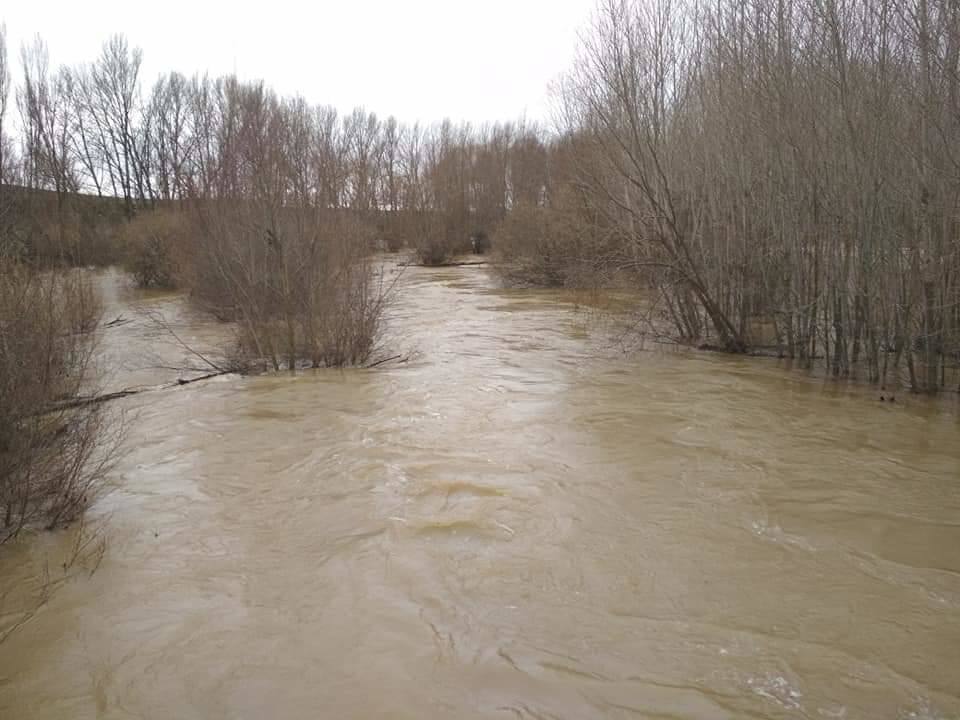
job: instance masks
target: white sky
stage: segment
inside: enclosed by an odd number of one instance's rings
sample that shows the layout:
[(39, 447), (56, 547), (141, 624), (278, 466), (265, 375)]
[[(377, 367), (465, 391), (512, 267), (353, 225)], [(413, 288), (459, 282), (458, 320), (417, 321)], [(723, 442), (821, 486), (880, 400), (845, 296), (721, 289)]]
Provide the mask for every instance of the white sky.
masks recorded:
[(475, 123), (526, 117), (531, 120), (549, 119), (548, 83), (571, 66), (578, 32), (588, 21), (595, 0), (343, 0), (259, 0), (249, 2), (163, 0), (151, 3), (122, 0), (47, 2), (40, 0), (4, 0), (0, 5), (0, 22), (5, 22), (13, 72), (19, 74), (19, 47), (38, 32), (49, 45), (51, 66), (93, 61), (109, 33), (122, 32), (145, 53), (142, 77), (145, 87), (160, 73), (175, 69), (187, 75), (205, 71), (214, 76), (235, 71), (243, 79), (263, 79), (282, 95), (299, 94), (314, 103), (330, 104), (345, 112), (360, 104), (384, 117), (392, 114), (402, 121), (468, 120)]

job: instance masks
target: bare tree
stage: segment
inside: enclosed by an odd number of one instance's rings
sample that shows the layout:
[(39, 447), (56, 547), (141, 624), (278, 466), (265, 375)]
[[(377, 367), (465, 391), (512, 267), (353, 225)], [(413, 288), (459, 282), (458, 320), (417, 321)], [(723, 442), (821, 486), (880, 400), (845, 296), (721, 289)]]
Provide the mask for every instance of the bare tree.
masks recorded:
[(24, 180), (28, 187), (51, 190), (55, 193), (56, 203), (55, 233), (57, 252), (62, 256), (75, 251), (76, 234), (69, 232), (71, 198), (79, 186), (74, 153), (72, 147), (70, 113), (70, 98), (72, 91), (72, 79), (68, 70), (62, 69), (55, 76), (50, 73), (47, 47), (38, 36), (33, 44), (22, 48), (23, 84), (18, 93), (18, 102), (24, 133)]
[[(143, 130), (139, 92), (139, 76), (142, 54), (138, 47), (131, 50), (124, 36), (114, 35), (104, 45), (100, 58), (83, 73), (79, 88), (82, 93), (82, 120), (88, 134), (81, 138), (87, 165), (92, 176), (102, 171), (107, 183), (93, 180), (99, 189), (102, 184), (109, 188), (112, 195), (123, 198), (128, 217), (133, 215), (135, 204), (152, 197), (152, 190), (146, 168), (147, 157), (141, 134)], [(96, 163), (103, 166), (96, 169)]]
[(809, 366), (819, 359), (833, 376), (864, 372), (870, 381), (882, 382), (902, 368), (912, 389), (931, 392), (947, 384), (947, 369), (958, 373), (957, 281), (958, 123), (958, 9), (954, 4), (909, 0), (724, 0), (706, 5), (684, 0), (611, 0), (601, 3), (576, 67), (559, 87), (564, 131), (576, 147), (576, 170), (567, 197), (586, 203), (625, 243), (614, 264), (658, 292), (655, 302), (680, 341), (714, 344), (729, 351), (772, 350)]
[(5, 24), (0, 23), (0, 204), (2, 204), (3, 185), (6, 183), (8, 158), (7, 151), (7, 136), (5, 123), (7, 115), (7, 108), (10, 86), (10, 74), (8, 64), (8, 55)]
[(9, 65), (5, 23), (0, 23), (0, 233), (7, 235), (10, 218), (10, 200), (6, 186), (10, 181), (12, 173), (9, 167), (12, 157), (11, 139), (8, 137), (6, 123), (11, 79)]

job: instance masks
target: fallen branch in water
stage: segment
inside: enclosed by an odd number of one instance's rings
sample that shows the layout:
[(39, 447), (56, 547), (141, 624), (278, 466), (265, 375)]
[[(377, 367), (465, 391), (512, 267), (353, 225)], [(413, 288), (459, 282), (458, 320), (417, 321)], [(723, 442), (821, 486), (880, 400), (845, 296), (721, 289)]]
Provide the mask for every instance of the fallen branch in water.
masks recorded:
[(219, 374), (223, 374), (230, 371), (214, 362), (184, 341), (172, 328), (159, 311), (144, 309), (139, 311), (147, 318), (156, 324), (167, 333), (186, 351), (200, 360)]
[(128, 388), (119, 391), (90, 396), (80, 396), (56, 402), (50, 405), (43, 411), (44, 413), (68, 409), (83, 407), (108, 401), (140, 393), (149, 388), (136, 389), (132, 388)]
[(192, 378), (179, 378), (173, 382), (159, 385), (130, 388), (126, 388), (118, 391), (88, 396), (81, 396), (56, 402), (46, 408), (41, 414), (63, 410), (78, 408), (144, 393), (172, 389), (217, 377), (235, 373), (231, 370), (223, 370)]
[(103, 327), (106, 328), (116, 327), (130, 323), (133, 320), (125, 318), (122, 314), (113, 320), (104, 324)]
[(400, 355), (396, 355), (386, 358), (385, 358), (367, 365), (363, 366), (363, 369), (371, 369), (389, 362), (396, 360), (405, 363), (410, 358)]
[(456, 261), (452, 262), (446, 262), (438, 264), (428, 264), (411, 262), (403, 263), (399, 263), (400, 267), (416, 266), (414, 267), (431, 268), (460, 267), (474, 267), (485, 266), (490, 263), (487, 261)]

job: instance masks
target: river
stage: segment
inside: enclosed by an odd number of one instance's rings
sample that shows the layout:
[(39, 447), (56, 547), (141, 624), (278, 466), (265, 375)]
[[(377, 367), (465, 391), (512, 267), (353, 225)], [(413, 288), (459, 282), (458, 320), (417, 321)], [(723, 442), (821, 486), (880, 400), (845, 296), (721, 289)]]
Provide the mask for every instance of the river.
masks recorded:
[[(900, 396), (896, 405), (878, 402), (876, 391), (814, 379), (767, 361), (698, 353), (622, 352), (560, 293), (499, 290), (486, 269), (467, 267), (438, 270), (407, 268), (390, 321), (384, 348), (410, 358), (375, 369), (216, 379), (119, 401), (130, 416), (128, 451), (117, 470), (116, 488), (90, 512), (108, 543), (96, 573), (75, 573), (0, 649), (0, 719), (517, 718), (893, 718), (907, 720), (960, 717), (960, 429), (955, 407)], [(104, 330), (103, 347), (118, 386), (164, 382), (177, 373), (156, 368), (189, 358), (141, 318)], [(73, 537), (69, 532), (23, 536), (0, 552), (0, 612), (13, 619)], [(225, 331), (191, 314), (180, 297), (126, 291), (114, 281), (107, 300), (109, 316), (137, 318), (137, 306), (161, 311), (188, 343), (211, 341)]]

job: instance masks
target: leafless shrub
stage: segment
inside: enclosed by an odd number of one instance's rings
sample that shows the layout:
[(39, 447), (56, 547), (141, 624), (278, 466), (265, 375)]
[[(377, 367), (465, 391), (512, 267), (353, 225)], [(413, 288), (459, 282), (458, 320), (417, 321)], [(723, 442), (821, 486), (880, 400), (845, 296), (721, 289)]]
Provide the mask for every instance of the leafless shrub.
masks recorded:
[(102, 489), (118, 451), (121, 434), (100, 405), (71, 408), (67, 401), (89, 385), (93, 333), (99, 311), (88, 283), (76, 270), (68, 273), (39, 272), (10, 257), (0, 254), (0, 543), (16, 535), (24, 527), (37, 524), (52, 528), (76, 519)]
[(541, 207), (522, 206), (513, 209), (497, 227), (495, 239), (501, 272), (507, 280), (513, 284), (545, 286), (564, 286), (577, 261), (576, 240), (558, 220), (553, 210)]
[(322, 216), (300, 208), (280, 213), (270, 225), (265, 225), (252, 204), (228, 205), (212, 203), (200, 206), (194, 238), (194, 251), (189, 268), (193, 300), (220, 318), (236, 321), (239, 329), (238, 353), (246, 366), (263, 363), (271, 369), (295, 368), (304, 363), (314, 367), (364, 364), (374, 350), (392, 285), (368, 256), (369, 228), (342, 216)]
[(141, 288), (174, 289), (181, 283), (181, 271), (180, 266), (185, 254), (184, 246), (187, 241), (186, 220), (182, 213), (168, 210), (142, 212), (129, 222), (124, 229), (125, 251), (125, 267)]
[(440, 266), (450, 261), (457, 255), (465, 251), (464, 240), (457, 235), (455, 230), (451, 232), (447, 227), (449, 221), (439, 212), (422, 213), (420, 227), (414, 246), (417, 259), (422, 264), (428, 266)]
[(594, 220), (578, 198), (572, 193), (559, 194), (551, 206), (534, 206), (523, 204), (512, 209), (496, 229), (493, 241), (496, 252), (497, 268), (508, 284), (522, 285), (587, 288), (609, 286), (624, 263), (623, 243)]

